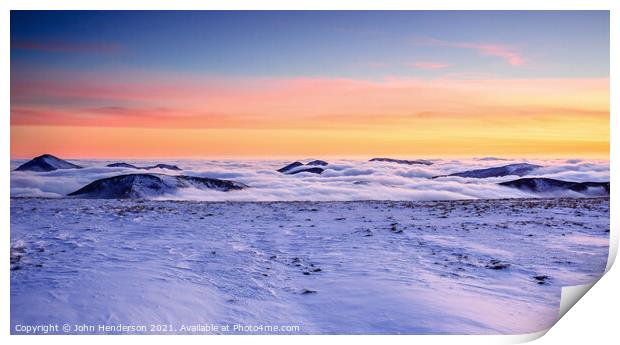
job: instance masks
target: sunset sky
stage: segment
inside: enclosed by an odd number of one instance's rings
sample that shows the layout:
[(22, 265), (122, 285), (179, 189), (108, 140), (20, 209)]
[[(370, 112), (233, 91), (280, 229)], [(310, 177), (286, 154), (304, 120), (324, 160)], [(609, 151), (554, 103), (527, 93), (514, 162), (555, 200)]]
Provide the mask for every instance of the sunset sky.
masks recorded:
[(358, 157), (385, 156), (421, 158), (460, 156), (549, 157), (609, 158), (609, 13), (605, 11), (543, 11), (333, 12), (147, 12), (11, 11), (11, 157), (27, 158), (48, 152), (64, 158), (241, 157)]

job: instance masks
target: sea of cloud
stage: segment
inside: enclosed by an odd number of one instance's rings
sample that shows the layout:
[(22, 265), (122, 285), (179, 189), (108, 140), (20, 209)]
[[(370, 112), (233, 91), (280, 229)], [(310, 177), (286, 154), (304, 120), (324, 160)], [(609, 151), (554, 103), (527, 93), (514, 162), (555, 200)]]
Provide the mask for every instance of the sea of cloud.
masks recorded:
[[(559, 159), (553, 160), (517, 160), (488, 157), (467, 159), (435, 159), (432, 166), (408, 165), (386, 162), (370, 162), (366, 160), (330, 160), (323, 174), (301, 173), (294, 175), (287, 175), (275, 171), (291, 162), (290, 160), (77, 160), (70, 161), (80, 165), (85, 169), (70, 169), (47, 172), (33, 172), (11, 171), (11, 196), (46, 197), (62, 197), (97, 179), (131, 173), (158, 173), (172, 175), (179, 174), (232, 180), (244, 183), (252, 187), (241, 191), (222, 192), (189, 188), (180, 189), (178, 193), (161, 197), (167, 199), (221, 201), (289, 201), (416, 200), (494, 199), (498, 198), (537, 197), (537, 195), (498, 185), (498, 183), (520, 178), (516, 176), (482, 179), (454, 177), (430, 178), (436, 176), (474, 169), (526, 162), (543, 166), (533, 171), (528, 177), (544, 177), (577, 182), (609, 182), (609, 162), (600, 160)], [(108, 168), (106, 164), (122, 161), (142, 166), (164, 163), (175, 164), (182, 168), (181, 172), (157, 169), (147, 171), (123, 168)], [(12, 171), (26, 160), (15, 160), (10, 162)], [(561, 193), (556, 196), (582, 196), (571, 191)], [(306, 163), (315, 158), (299, 160)]]

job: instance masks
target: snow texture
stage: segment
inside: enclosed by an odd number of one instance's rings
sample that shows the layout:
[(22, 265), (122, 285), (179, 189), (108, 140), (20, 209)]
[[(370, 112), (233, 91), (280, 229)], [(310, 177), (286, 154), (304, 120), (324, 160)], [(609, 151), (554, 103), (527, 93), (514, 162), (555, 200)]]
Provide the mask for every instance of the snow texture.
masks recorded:
[[(478, 200), (417, 202), (391, 201), (322, 202), (220, 202), (12, 198), (10, 207), (11, 237), (11, 331), (15, 325), (58, 323), (125, 325), (170, 324), (177, 334), (183, 325), (214, 324), (267, 325), (297, 325), (301, 334), (520, 334), (543, 330), (558, 319), (561, 286), (589, 283), (604, 273), (609, 245), (609, 198)], [(342, 166), (338, 171), (343, 178), (350, 169), (367, 169)], [(232, 169), (223, 169), (216, 175), (222, 177)], [(237, 172), (246, 167), (236, 164)]]

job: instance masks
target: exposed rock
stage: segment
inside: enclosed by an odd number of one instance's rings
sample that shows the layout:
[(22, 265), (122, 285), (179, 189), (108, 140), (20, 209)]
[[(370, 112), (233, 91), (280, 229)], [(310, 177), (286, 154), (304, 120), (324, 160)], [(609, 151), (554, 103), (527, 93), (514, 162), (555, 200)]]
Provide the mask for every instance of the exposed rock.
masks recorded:
[(542, 285), (548, 284), (549, 276), (543, 275), (538, 275), (533, 277), (537, 284)]
[(510, 267), (510, 264), (502, 262), (498, 260), (494, 259), (492, 259), (484, 266), (487, 268), (495, 270), (501, 270)]

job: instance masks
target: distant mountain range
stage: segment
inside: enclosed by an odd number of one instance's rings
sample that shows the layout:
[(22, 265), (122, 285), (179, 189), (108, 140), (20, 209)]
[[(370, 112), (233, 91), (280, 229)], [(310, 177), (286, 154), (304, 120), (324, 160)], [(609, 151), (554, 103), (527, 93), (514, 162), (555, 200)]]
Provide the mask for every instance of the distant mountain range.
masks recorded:
[(515, 164), (511, 164), (503, 166), (472, 170), (464, 171), (451, 174), (447, 175), (441, 175), (433, 177), (434, 178), (453, 176), (463, 177), (470, 178), (481, 178), (500, 177), (512, 175), (523, 176), (531, 173), (534, 169), (541, 168), (541, 166), (527, 163), (519, 163)]
[(157, 169), (157, 168), (177, 171), (181, 171), (182, 169), (175, 165), (163, 164), (158, 164), (153, 166), (139, 167), (128, 163), (122, 162), (118, 162), (120, 163), (114, 163), (106, 165), (108, 167), (114, 167), (127, 168), (145, 170)]
[(568, 190), (591, 196), (602, 196), (609, 195), (610, 191), (610, 182), (572, 182), (559, 180), (548, 178), (523, 178), (521, 179), (499, 183), (499, 185), (515, 188), (525, 191), (542, 194)]
[(410, 165), (425, 165), (429, 166), (433, 164), (433, 162), (426, 160), (406, 160), (387, 158), (373, 158), (368, 161), (373, 162), (386, 162), (399, 164)]
[(83, 168), (80, 166), (61, 159), (50, 154), (43, 154), (43, 155), (36, 157), (29, 161), (21, 165), (14, 170), (19, 171), (26, 171), (45, 172), (52, 171), (60, 169), (79, 169)]
[(74, 192), (67, 195), (81, 198), (102, 199), (136, 199), (160, 196), (166, 194), (174, 193), (181, 189), (192, 187), (200, 189), (204, 189), (215, 190), (225, 192), (249, 188), (245, 184), (233, 181), (210, 178), (197, 177), (191, 176), (172, 176), (160, 174), (126, 174), (107, 178), (99, 179)]
[[(225, 192), (244, 189), (250, 187), (242, 183), (234, 181), (183, 175), (177, 176), (149, 173), (120, 175), (96, 180), (67, 195), (82, 198), (99, 198), (128, 199), (154, 197), (174, 193), (182, 189), (191, 187), (206, 190), (215, 190)], [(539, 177), (527, 177), (510, 181), (498, 183), (500, 185), (542, 195), (565, 191), (571, 191), (588, 196), (608, 196), (610, 192), (610, 182), (575, 182)], [(502, 166), (471, 170), (432, 177), (456, 176), (470, 178), (484, 178), (510, 176), (517, 176), (521, 177), (532, 173), (542, 166), (528, 163), (516, 163)], [(62, 169), (82, 169), (82, 167), (49, 154), (43, 154), (19, 166), (15, 171), (25, 171), (44, 172)], [(298, 161), (289, 164), (277, 170), (281, 173), (290, 175), (306, 172), (320, 175), (330, 163), (320, 160), (314, 160), (304, 164)], [(156, 169), (181, 170), (177, 165), (159, 164), (151, 166), (140, 167), (124, 162), (107, 164), (107, 167), (118, 167), (145, 170)], [(420, 160), (413, 161), (384, 158), (374, 158), (369, 161), (413, 165), (417, 164), (428, 165), (434, 164), (432, 162)]]

